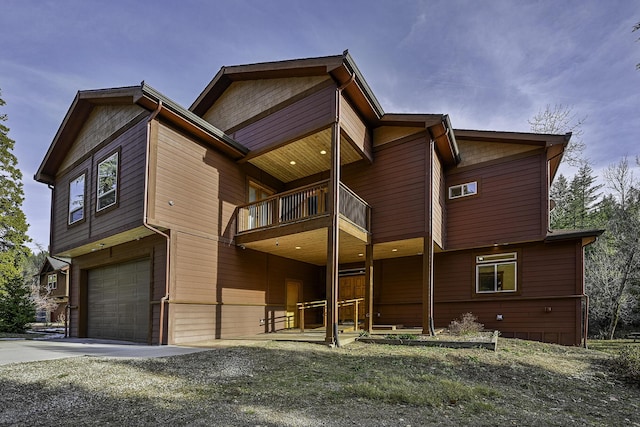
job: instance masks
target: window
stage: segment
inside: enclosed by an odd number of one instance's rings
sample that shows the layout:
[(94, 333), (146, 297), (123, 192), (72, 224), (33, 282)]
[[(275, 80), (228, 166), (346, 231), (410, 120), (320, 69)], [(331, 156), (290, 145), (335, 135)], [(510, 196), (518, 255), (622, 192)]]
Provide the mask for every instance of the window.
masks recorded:
[(97, 201), (96, 210), (100, 211), (116, 204), (117, 200), (118, 168), (118, 152), (116, 152), (98, 164), (97, 191)]
[(70, 225), (78, 222), (84, 219), (84, 209), (85, 187), (85, 174), (82, 174), (69, 183), (69, 213), (68, 224)]
[(477, 181), (467, 183), (453, 186), (449, 187), (449, 199), (453, 199), (468, 196), (477, 194)]
[(517, 289), (517, 253), (507, 253), (505, 254), (493, 254), (476, 256), (476, 293), (507, 292), (515, 292)]
[(53, 290), (57, 289), (57, 274), (49, 274), (47, 278), (47, 289), (49, 290)]

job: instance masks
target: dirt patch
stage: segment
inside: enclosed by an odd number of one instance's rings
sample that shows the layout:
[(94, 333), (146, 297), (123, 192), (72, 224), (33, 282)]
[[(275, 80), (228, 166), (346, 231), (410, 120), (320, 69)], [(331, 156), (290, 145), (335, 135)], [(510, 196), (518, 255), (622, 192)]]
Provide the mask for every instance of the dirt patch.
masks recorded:
[(331, 349), (313, 344), (264, 342), (240, 347), (218, 348), (200, 353), (156, 359), (116, 359), (83, 357), (43, 362), (0, 366), (0, 425), (54, 425), (70, 417), (77, 425), (142, 425), (155, 424), (251, 426), (321, 426), (372, 425), (381, 426), (456, 425), (630, 425), (640, 426), (640, 389), (620, 382), (608, 372), (606, 362), (610, 356), (601, 352), (507, 339), (501, 339), (498, 351), (399, 346), (380, 346), (356, 343), (340, 348)]

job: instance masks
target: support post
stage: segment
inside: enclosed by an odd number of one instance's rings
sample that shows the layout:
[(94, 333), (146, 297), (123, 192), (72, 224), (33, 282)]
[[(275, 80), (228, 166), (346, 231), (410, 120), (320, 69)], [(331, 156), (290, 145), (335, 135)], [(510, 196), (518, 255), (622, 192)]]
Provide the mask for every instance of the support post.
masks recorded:
[[(339, 122), (336, 115), (336, 120), (332, 128), (332, 139), (331, 166), (328, 193), (329, 195), (329, 209), (331, 222), (328, 228), (327, 243), (326, 291), (327, 301), (327, 314), (326, 335), (325, 342), (330, 345), (339, 345), (337, 334), (338, 318), (338, 309), (337, 305), (339, 274), (339, 195), (340, 173), (340, 135)], [(339, 110), (339, 105), (340, 91), (336, 91), (336, 109)]]
[(374, 314), (373, 309), (373, 245), (370, 241), (366, 246), (365, 261), (365, 330), (370, 333), (373, 331)]
[(434, 323), (433, 282), (433, 169), (434, 141), (430, 138), (428, 152), (428, 170), (426, 176), (426, 186), (428, 190), (426, 204), (427, 228), (423, 242), (423, 273), (422, 277), (423, 287), (423, 322), (423, 334), (435, 335)]

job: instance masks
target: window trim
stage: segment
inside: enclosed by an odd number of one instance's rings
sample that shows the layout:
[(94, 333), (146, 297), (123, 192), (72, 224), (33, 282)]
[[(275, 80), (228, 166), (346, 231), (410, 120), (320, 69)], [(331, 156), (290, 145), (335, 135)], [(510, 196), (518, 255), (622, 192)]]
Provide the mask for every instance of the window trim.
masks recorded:
[[(57, 288), (57, 273), (51, 273), (47, 275), (47, 290), (56, 290)], [(50, 280), (53, 278), (55, 280)]]
[[(516, 294), (520, 292), (519, 284), (518, 251), (514, 251), (512, 252), (488, 253), (479, 254), (474, 256), (475, 276), (475, 295), (481, 295), (510, 294)], [(501, 265), (513, 265), (514, 269), (514, 289), (510, 289), (506, 290), (502, 289), (497, 289), (497, 285), (495, 280), (496, 268)], [(494, 266), (494, 289), (492, 290), (484, 291), (479, 289), (480, 281), (480, 267)]]
[[(95, 174), (96, 182), (95, 186), (96, 190), (95, 199), (95, 203), (96, 215), (109, 211), (118, 207), (119, 206), (119, 202), (121, 174), (121, 149), (118, 148), (102, 158), (96, 165)], [(109, 192), (99, 195), (100, 179), (99, 175), (100, 165), (114, 156), (116, 156), (117, 162), (116, 171), (115, 188)], [(115, 193), (114, 202), (104, 207), (100, 207), (100, 197), (103, 197), (112, 191)]]
[[(476, 181), (471, 181), (464, 183), (448, 186), (448, 196), (449, 200), (454, 200), (466, 197), (478, 195), (479, 191), (479, 187), (477, 179)], [(452, 195), (453, 190), (459, 188), (461, 194), (456, 196)], [(470, 184), (476, 185), (474, 191), (467, 191)]]
[[(69, 180), (68, 185), (68, 205), (67, 226), (73, 226), (82, 223), (86, 220), (86, 211), (87, 189), (87, 171), (85, 170), (77, 175), (73, 179)], [(82, 207), (72, 211), (71, 208), (72, 197), (71, 192), (71, 185), (82, 177), (83, 179), (82, 202)], [(82, 210), (82, 217), (74, 221), (71, 220), (72, 216), (71, 217), (72, 213), (79, 211), (77, 210)]]

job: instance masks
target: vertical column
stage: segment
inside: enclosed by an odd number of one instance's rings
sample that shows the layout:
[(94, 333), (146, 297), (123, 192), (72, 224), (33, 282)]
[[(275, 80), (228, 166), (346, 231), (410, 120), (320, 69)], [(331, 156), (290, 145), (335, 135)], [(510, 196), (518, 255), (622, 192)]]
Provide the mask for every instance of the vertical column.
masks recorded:
[(422, 294), (423, 306), (422, 315), (423, 334), (435, 335), (433, 313), (434, 309), (433, 298), (433, 167), (434, 141), (430, 138), (427, 156), (427, 164), (428, 170), (426, 176), (426, 188), (428, 189), (425, 210), (426, 208), (426, 231), (423, 243), (423, 269), (422, 273), (423, 290)]
[(337, 305), (339, 274), (339, 195), (340, 173), (340, 134), (339, 113), (340, 91), (336, 90), (336, 119), (332, 128), (331, 166), (328, 192), (329, 198), (329, 211), (331, 220), (328, 230), (326, 281), (327, 311), (326, 337), (325, 342), (331, 345), (339, 345), (337, 334), (338, 332), (338, 309)]
[(373, 244), (370, 242), (366, 245), (365, 272), (365, 330), (370, 333), (373, 331), (373, 324), (375, 315), (373, 311)]

